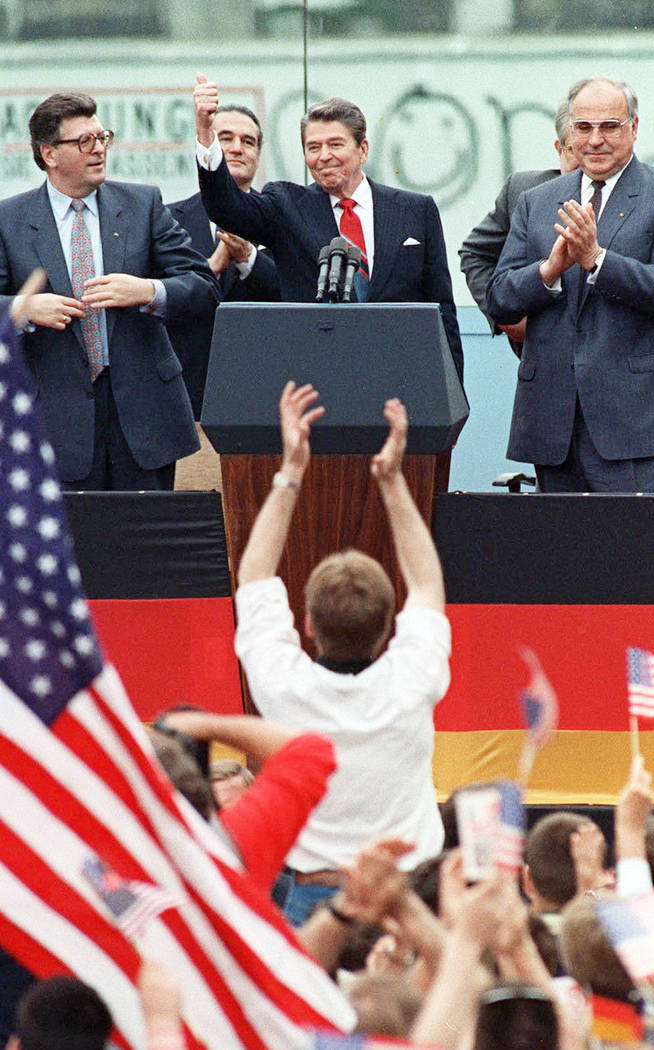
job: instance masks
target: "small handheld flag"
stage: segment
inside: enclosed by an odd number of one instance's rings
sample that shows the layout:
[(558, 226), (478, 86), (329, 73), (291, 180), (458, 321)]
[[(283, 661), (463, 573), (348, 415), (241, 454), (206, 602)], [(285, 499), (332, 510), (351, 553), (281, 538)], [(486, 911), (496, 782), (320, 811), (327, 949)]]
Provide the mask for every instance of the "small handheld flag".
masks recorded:
[(520, 693), (520, 701), (523, 709), (527, 730), (527, 737), (520, 757), (518, 781), (526, 786), (537, 752), (548, 743), (555, 731), (558, 723), (558, 698), (534, 651), (524, 646), (519, 653), (531, 672), (530, 684)]

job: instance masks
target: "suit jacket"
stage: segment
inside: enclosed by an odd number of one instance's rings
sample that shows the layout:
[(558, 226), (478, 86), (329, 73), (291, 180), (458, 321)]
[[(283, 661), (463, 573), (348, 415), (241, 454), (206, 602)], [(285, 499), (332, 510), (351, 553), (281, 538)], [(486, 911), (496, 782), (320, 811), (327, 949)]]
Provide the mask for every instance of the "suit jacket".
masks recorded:
[[(213, 330), (213, 317), (207, 325), (190, 324), (183, 319), (167, 323), (168, 334), (183, 367), (183, 375), (191, 401), (195, 418), (200, 418)], [(218, 279), (221, 301), (251, 301), (268, 302), (280, 300), (280, 290), (274, 263), (269, 253), (259, 250), (252, 270), (246, 279), (242, 279), (235, 265), (231, 263)], [(192, 247), (206, 259), (211, 255), (216, 245), (212, 235), (209, 220), (199, 192), (188, 198), (168, 205), (174, 217), (190, 236)]]
[[(277, 268), (283, 302), (311, 302), (315, 300), (320, 249), (339, 233), (328, 194), (315, 184), (306, 187), (288, 182), (269, 182), (258, 195), (242, 193), (232, 178), (225, 164), (221, 163), (215, 172), (199, 167), (200, 188), (205, 209), (214, 222), (256, 243), (264, 242), (272, 252)], [(374, 264), (368, 294), (368, 302), (439, 302), (449, 344), (459, 375), (463, 376), (463, 356), (440, 217), (433, 198), (369, 182), (372, 190), (375, 238)], [(418, 243), (406, 244), (409, 238)]]
[(562, 290), (555, 294), (544, 285), (539, 273), (540, 261), (548, 256), (556, 235), (552, 225), (558, 221), (557, 211), (566, 199), (580, 199), (581, 171), (572, 172), (524, 193), (515, 209), (510, 232), (488, 291), (488, 310), (500, 323), (511, 324), (527, 314), (527, 332), (519, 370), (508, 452), (509, 458), (546, 465), (559, 465), (567, 454), (572, 433), (577, 395), (591, 436), (600, 455), (609, 460), (654, 456), (654, 170), (633, 157), (614, 187), (598, 222), (598, 242), (607, 252), (594, 284), (589, 284), (581, 267), (575, 264), (562, 275)]
[[(174, 353), (162, 320), (135, 307), (106, 310), (111, 384), (122, 430), (136, 462), (144, 469), (156, 469), (195, 451), (199, 444), (178, 358)], [(140, 185), (106, 182), (98, 190), (104, 273), (120, 272), (161, 279), (166, 289), (168, 318), (189, 314), (206, 319), (214, 314), (218, 296), (216, 284), (206, 262), (191, 249), (189, 239), (163, 206), (158, 188)], [(91, 469), (94, 438), (94, 399), (80, 322), (75, 318), (63, 332), (42, 326), (24, 335), (24, 349), (61, 477), (70, 482), (85, 477)], [(35, 267), (43, 267), (48, 275), (45, 291), (73, 297), (71, 283), (45, 184), (38, 188), (0, 202), (0, 308), (6, 306)]]
[[(512, 215), (522, 192), (560, 175), (558, 168), (540, 171), (520, 171), (509, 176), (497, 197), (493, 208), (470, 233), (459, 250), (460, 267), (465, 276), (468, 287), (479, 308), (486, 315), (494, 335), (501, 331), (487, 310), (486, 301), (487, 288), (495, 269), (508, 234)], [(509, 343), (517, 356), (521, 356), (522, 344), (510, 338)]]

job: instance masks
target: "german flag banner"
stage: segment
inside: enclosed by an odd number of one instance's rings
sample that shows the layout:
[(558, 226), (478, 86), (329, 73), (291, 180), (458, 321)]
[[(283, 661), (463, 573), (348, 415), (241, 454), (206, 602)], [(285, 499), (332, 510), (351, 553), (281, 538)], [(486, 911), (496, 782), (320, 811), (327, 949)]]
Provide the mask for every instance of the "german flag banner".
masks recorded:
[(147, 493), (96, 492), (65, 495), (65, 507), (86, 594), (106, 658), (115, 665), (142, 721), (152, 720), (161, 709), (183, 703), (228, 714), (243, 712), (238, 666), (233, 647), (234, 620), (221, 500), (219, 492)]
[[(436, 710), (434, 774), (440, 798), (462, 783), (515, 776), (527, 728), (520, 698), (530, 678), (522, 654), (527, 649), (534, 651), (559, 700), (558, 729), (534, 760), (526, 800), (533, 804), (611, 804), (628, 775), (631, 756), (626, 650), (633, 645), (654, 653), (654, 560), (651, 537), (654, 520), (654, 496), (475, 495), (454, 493), (436, 497), (432, 530), (443, 562), (453, 639), (452, 681), (448, 694)], [(640, 721), (639, 743), (647, 766), (654, 770), (654, 722)]]
[[(523, 652), (534, 652), (558, 699), (558, 729), (535, 757), (525, 800), (531, 804), (612, 804), (629, 771), (630, 751), (626, 651), (633, 646), (654, 653), (654, 496), (562, 496), (454, 493), (436, 497), (432, 529), (442, 558), (453, 637), (452, 684), (436, 711), (434, 777), (441, 799), (459, 785), (476, 781), (516, 777), (527, 731), (522, 697), (531, 683)], [(107, 657), (117, 668), (144, 721), (177, 702), (229, 713), (243, 710), (238, 668), (233, 649), (234, 618), (220, 493), (67, 493), (65, 503), (85, 589)], [(654, 770), (654, 722), (639, 720), (639, 743), (647, 766)]]

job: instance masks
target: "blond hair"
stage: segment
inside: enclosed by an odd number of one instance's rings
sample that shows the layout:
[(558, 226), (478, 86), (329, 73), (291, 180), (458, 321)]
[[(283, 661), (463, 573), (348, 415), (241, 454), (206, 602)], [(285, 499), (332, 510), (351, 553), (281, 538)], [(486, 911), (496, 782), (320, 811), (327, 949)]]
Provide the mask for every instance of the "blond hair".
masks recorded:
[(319, 654), (338, 661), (354, 661), (372, 659), (379, 653), (390, 631), (395, 605), (393, 585), (383, 567), (374, 559), (356, 550), (351, 549), (328, 556), (313, 569), (305, 588), (306, 609), (311, 618)]

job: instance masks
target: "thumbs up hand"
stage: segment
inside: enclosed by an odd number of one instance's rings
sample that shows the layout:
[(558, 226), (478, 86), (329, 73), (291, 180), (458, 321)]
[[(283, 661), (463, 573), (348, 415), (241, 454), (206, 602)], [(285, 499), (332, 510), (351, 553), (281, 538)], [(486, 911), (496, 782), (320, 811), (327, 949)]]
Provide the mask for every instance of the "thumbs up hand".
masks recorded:
[(218, 104), (218, 92), (216, 83), (207, 81), (207, 76), (199, 71), (196, 75), (196, 85), (193, 93), (196, 118), (196, 126), (198, 141), (205, 147), (210, 146), (213, 140), (213, 120)]

